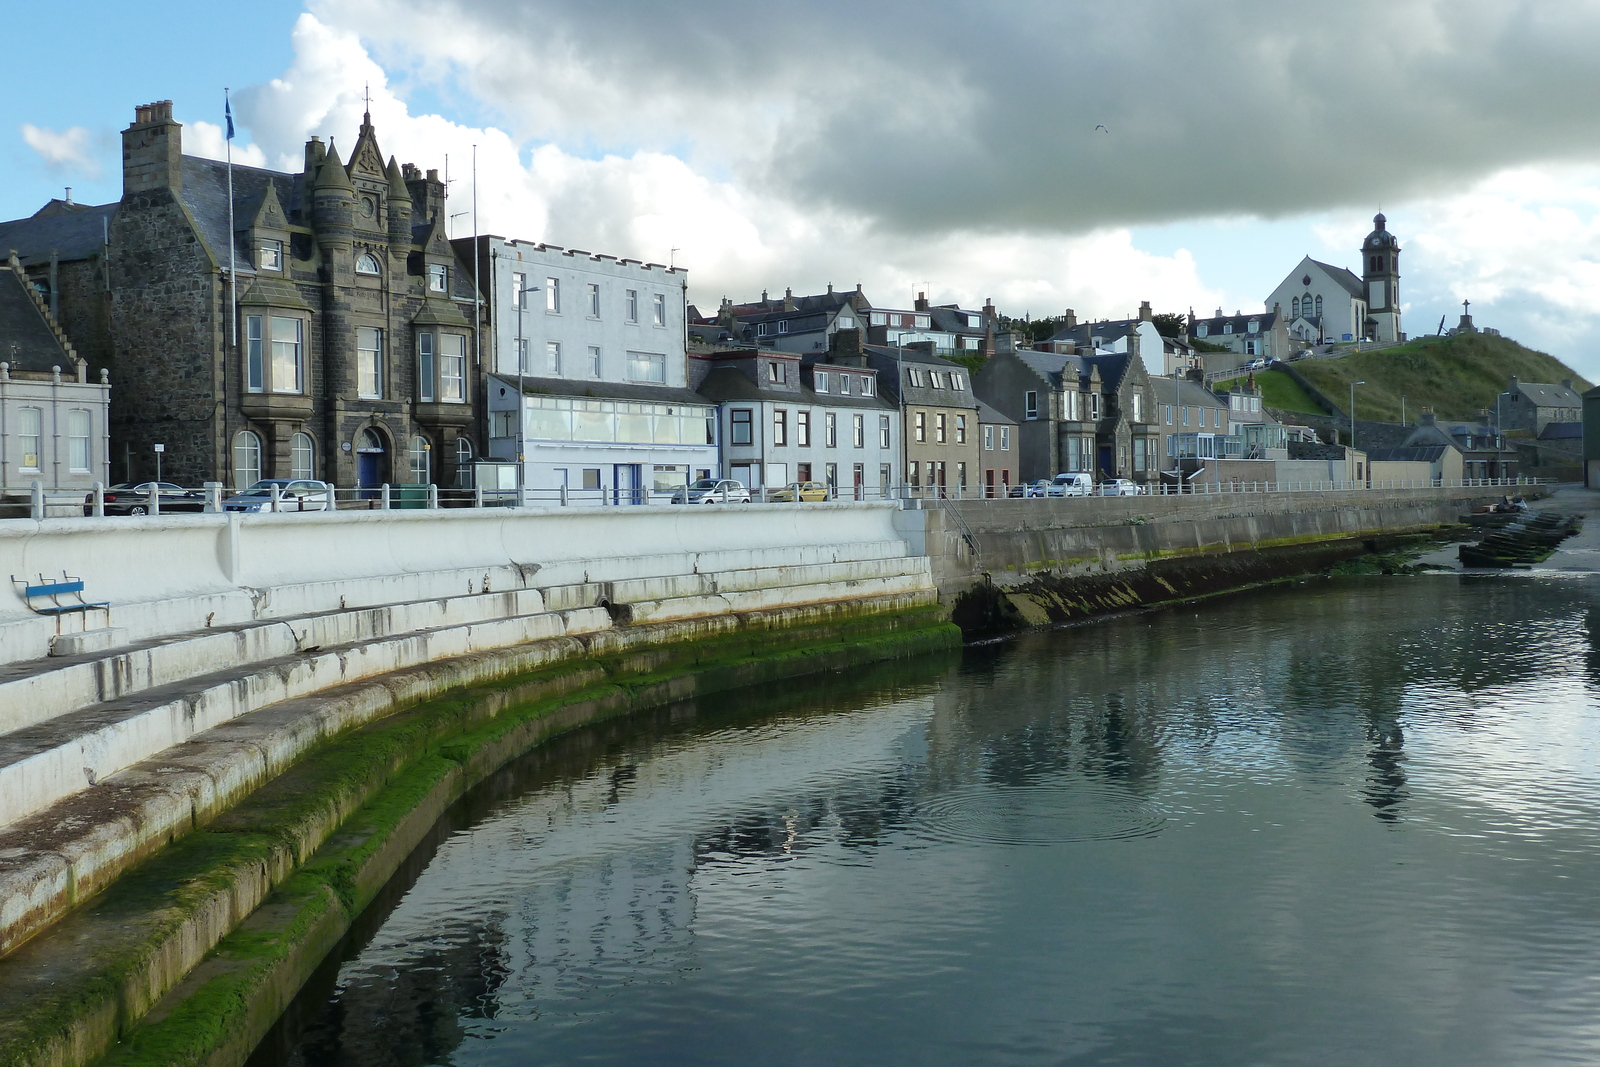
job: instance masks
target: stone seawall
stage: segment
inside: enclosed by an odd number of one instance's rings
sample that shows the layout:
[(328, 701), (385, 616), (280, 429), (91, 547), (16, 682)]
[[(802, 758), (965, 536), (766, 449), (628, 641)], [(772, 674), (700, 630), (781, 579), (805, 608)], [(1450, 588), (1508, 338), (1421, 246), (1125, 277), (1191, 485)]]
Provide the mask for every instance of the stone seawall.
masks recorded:
[[(929, 555), (941, 597), (967, 633), (1058, 622), (1089, 615), (1193, 598), (1318, 571), (1333, 563), (1378, 547), (1385, 538), (1439, 530), (1479, 503), (1500, 499), (1504, 488), (1361, 490), (1105, 498), (1067, 498), (929, 502), (920, 513), (923, 539), (911, 544)], [(1540, 496), (1539, 487), (1523, 487), (1523, 495)]]

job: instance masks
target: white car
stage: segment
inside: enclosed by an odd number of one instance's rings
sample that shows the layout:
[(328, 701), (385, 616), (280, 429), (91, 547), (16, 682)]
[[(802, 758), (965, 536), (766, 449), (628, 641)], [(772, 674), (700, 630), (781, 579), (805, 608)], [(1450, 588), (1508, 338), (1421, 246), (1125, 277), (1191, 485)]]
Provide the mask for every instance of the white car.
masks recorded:
[(1263, 371), (1269, 368), (1270, 364), (1269, 360), (1263, 357), (1257, 357), (1246, 363), (1243, 369), (1246, 371)]
[(1094, 495), (1094, 485), (1092, 476), (1086, 472), (1058, 474), (1047, 486), (1044, 494), (1051, 497), (1086, 496)]
[(1103, 496), (1134, 496), (1143, 494), (1147, 491), (1141, 486), (1127, 479), (1118, 478), (1103, 481), (1099, 488), (1099, 494)]
[(750, 489), (734, 479), (714, 479), (706, 478), (697, 481), (675, 492), (672, 498), (672, 503), (685, 504), (751, 503)]
[[(225, 500), (223, 506), (225, 511), (253, 513), (258, 512), (297, 512), (335, 510), (333, 487), (329, 483), (306, 479), (262, 479)], [(273, 505), (272, 490), (275, 485), (279, 491), (279, 501), (275, 510)]]

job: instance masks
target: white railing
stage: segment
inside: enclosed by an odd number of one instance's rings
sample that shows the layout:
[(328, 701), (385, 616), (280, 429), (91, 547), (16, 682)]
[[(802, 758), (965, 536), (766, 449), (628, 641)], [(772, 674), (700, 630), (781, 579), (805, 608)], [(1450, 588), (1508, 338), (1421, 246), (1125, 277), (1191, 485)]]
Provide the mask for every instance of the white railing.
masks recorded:
[[(341, 510), (419, 510), (506, 507), (542, 508), (644, 506), (680, 506), (682, 490), (569, 488), (506, 490), (440, 488), (435, 485), (385, 485), (368, 488), (333, 487), (327, 492), (292, 497), (275, 488), (268, 498), (256, 498), (260, 511), (293, 514)], [(1070, 499), (1083, 496), (1159, 496), (1496, 488), (1553, 484), (1553, 479), (1510, 477), (1503, 478), (1353, 481), (1225, 481), (1139, 487), (1139, 493), (1054, 494), (1034, 485), (958, 486), (895, 485), (830, 488), (827, 500), (834, 503), (898, 500), (905, 506), (919, 506), (926, 501), (986, 501), (1029, 499)], [(155, 516), (178, 513), (213, 513), (238, 510), (238, 490), (226, 490), (216, 483), (181, 494), (119, 491), (110, 503), (105, 489), (98, 484), (91, 489), (46, 489), (36, 482), (23, 496), (11, 491), (0, 502), (26, 506), (31, 519), (82, 515), (88, 517)], [(750, 503), (809, 504), (787, 489), (758, 488), (747, 491)], [(689, 504), (743, 504), (745, 493), (735, 490), (689, 500)]]

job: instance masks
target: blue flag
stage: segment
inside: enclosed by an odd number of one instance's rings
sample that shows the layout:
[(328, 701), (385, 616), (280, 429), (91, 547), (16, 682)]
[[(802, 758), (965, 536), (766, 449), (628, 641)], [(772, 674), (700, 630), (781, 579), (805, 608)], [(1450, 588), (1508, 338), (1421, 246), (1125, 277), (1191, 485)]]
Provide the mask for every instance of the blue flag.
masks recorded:
[(231, 102), (225, 97), (226, 137), (227, 140), (232, 140), (235, 135), (235, 130), (231, 112)]

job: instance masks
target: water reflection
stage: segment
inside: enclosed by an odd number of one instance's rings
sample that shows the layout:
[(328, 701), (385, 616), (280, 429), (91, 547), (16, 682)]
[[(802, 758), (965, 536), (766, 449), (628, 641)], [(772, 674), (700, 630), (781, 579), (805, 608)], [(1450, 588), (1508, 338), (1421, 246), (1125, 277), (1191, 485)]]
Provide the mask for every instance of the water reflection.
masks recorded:
[(1600, 1057), (1587, 1021), (1600, 1007), (1600, 908), (1585, 890), (1600, 874), (1600, 734), (1593, 717), (1595, 584), (1450, 577), (1325, 582), (970, 649), (963, 658), (915, 661), (684, 704), (635, 722), (605, 724), (539, 751), (468, 799), (423, 858), (258, 1054), (256, 1063), (745, 1063), (889, 1063), (1537, 1062)]

